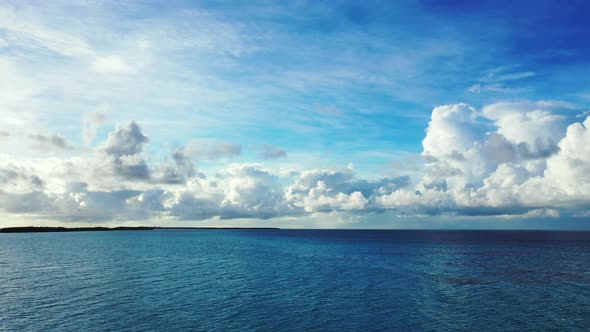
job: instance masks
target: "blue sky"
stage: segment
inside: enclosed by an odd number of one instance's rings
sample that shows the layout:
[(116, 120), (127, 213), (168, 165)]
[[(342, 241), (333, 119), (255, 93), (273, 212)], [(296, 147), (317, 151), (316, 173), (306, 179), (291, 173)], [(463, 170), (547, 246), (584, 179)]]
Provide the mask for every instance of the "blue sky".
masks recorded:
[[(163, 223), (197, 225), (287, 225), (291, 227), (423, 227), (478, 227), (556, 225), (579, 228), (590, 213), (590, 191), (585, 174), (590, 161), (583, 158), (589, 100), (590, 47), (588, 43), (590, 5), (585, 1), (254, 1), (239, 3), (231, 1), (51, 2), (6, 1), (0, 4), (0, 101), (1, 209), (11, 223)], [(515, 180), (509, 184), (497, 182), (503, 177)], [(149, 195), (154, 201), (142, 206)]]

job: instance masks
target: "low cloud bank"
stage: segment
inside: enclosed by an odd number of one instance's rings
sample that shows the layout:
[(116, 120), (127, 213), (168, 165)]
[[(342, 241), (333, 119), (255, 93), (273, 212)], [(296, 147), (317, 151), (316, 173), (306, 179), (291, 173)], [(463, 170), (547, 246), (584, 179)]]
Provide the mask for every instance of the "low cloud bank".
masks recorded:
[[(211, 174), (200, 172), (195, 164), (200, 158), (215, 159), (240, 155), (241, 146), (223, 142), (189, 142), (188, 146), (174, 149), (167, 160), (159, 163), (150, 162), (144, 154), (144, 146), (150, 142), (138, 123), (133, 122), (115, 129), (90, 157), (50, 158), (28, 162), (0, 161), (0, 209), (10, 214), (23, 214), (62, 220), (90, 221), (137, 220), (156, 218), (179, 220), (294, 217), (319, 213), (342, 212), (357, 214), (372, 212), (393, 211), (401, 215), (451, 215), (550, 218), (560, 217), (560, 211), (570, 211), (574, 215), (585, 215), (590, 202), (590, 116), (581, 122), (567, 123), (567, 105), (549, 102), (494, 103), (479, 110), (465, 104), (444, 105), (434, 108), (422, 143), (424, 164), (421, 178), (398, 177), (369, 180), (359, 178), (352, 167), (298, 171), (270, 168), (258, 163), (231, 164)], [(283, 158), (287, 152), (267, 145), (262, 151), (262, 159)], [(59, 148), (69, 147), (56, 136), (37, 136), (36, 140), (50, 143)]]

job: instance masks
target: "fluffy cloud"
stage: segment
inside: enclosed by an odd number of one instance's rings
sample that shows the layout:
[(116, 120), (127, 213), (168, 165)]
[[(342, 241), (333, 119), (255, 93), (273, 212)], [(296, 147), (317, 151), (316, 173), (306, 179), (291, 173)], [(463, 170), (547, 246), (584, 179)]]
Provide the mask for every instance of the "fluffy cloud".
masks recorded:
[(355, 191), (350, 194), (339, 192), (335, 194), (331, 194), (332, 190), (326, 187), (325, 181), (318, 181), (315, 187), (311, 188), (306, 196), (303, 197), (299, 206), (303, 207), (306, 212), (327, 212), (335, 210), (359, 210), (363, 209), (367, 206), (368, 201), (361, 192)]
[(347, 213), (351, 215), (372, 212), (392, 211), (399, 215), (494, 215), (504, 218), (555, 218), (587, 206), (590, 199), (590, 117), (583, 122), (566, 125), (557, 103), (501, 103), (487, 106), (479, 110), (464, 104), (438, 106), (434, 109), (423, 142), (424, 165), (422, 178), (412, 182), (409, 177), (388, 178), (369, 180), (359, 178), (352, 166), (339, 169), (312, 169), (296, 172), (268, 168), (262, 164), (231, 164), (210, 174), (199, 171), (192, 161), (235, 156), (241, 152), (241, 146), (221, 141), (192, 141), (188, 147), (176, 147), (163, 162), (148, 162), (143, 155), (148, 138), (136, 122), (115, 128), (89, 158), (56, 158), (20, 164), (13, 161), (0, 161), (0, 206), (6, 213), (34, 215), (62, 220), (102, 221), (107, 220), (137, 220), (148, 219), (183, 220), (292, 217), (314, 215), (320, 213)]
[(321, 212), (347, 210), (371, 210), (381, 208), (372, 201), (377, 197), (390, 193), (406, 186), (409, 180), (407, 177), (387, 178), (376, 181), (369, 181), (356, 178), (353, 168), (349, 167), (341, 170), (309, 170), (302, 173), (294, 182), (286, 188), (285, 199), (292, 208), (300, 208), (307, 212)]
[(105, 164), (110, 164), (110, 169), (118, 176), (128, 179), (149, 179), (150, 173), (147, 164), (141, 155), (144, 144), (148, 141), (147, 137), (143, 135), (141, 129), (137, 123), (132, 122), (126, 127), (122, 127), (111, 133), (108, 138), (103, 149), (105, 156)]
[(481, 180), (486, 171), (486, 166), (482, 158), (478, 144), (484, 136), (481, 127), (476, 120), (477, 113), (475, 109), (465, 104), (438, 106), (432, 112), (431, 120), (426, 131), (426, 136), (422, 143), (424, 149), (422, 155), (425, 159), (427, 171), (424, 181), (426, 187), (444, 190), (472, 186)]
[(590, 134), (589, 130), (590, 122), (590, 117), (587, 117), (584, 122), (571, 124), (567, 129), (565, 137), (558, 143), (559, 151), (546, 160), (546, 168), (541, 176), (534, 177), (522, 184), (520, 189), (522, 201), (532, 204), (551, 204), (582, 205), (587, 204), (590, 199)]
[[(197, 174), (193, 163), (190, 157), (186, 155), (184, 148), (180, 147), (175, 149), (172, 153), (167, 164), (160, 166), (155, 177), (156, 182), (161, 182), (169, 184), (184, 184), (189, 179)], [(199, 176), (203, 176), (201, 173)]]
[[(587, 146), (590, 141), (587, 132), (588, 119), (583, 123), (575, 123), (566, 128), (565, 117), (556, 113), (563, 105), (548, 102), (522, 103), (500, 103), (484, 107), (481, 112), (462, 104), (441, 106), (434, 109), (423, 145), (426, 162), (426, 172), (420, 194), (413, 200), (419, 204), (429, 195), (436, 196), (439, 202), (445, 202), (449, 211), (461, 211), (477, 209), (497, 214), (541, 207), (577, 206), (587, 204), (590, 191), (588, 174), (590, 162)], [(389, 203), (398, 205), (411, 199), (400, 192), (397, 200), (390, 197)]]
[(551, 150), (563, 136), (566, 125), (564, 116), (551, 113), (555, 105), (547, 102), (544, 103), (497, 103), (483, 108), (483, 114), (486, 118), (492, 120), (497, 127), (497, 133), (501, 135), (514, 144), (524, 144), (533, 153), (544, 150)]

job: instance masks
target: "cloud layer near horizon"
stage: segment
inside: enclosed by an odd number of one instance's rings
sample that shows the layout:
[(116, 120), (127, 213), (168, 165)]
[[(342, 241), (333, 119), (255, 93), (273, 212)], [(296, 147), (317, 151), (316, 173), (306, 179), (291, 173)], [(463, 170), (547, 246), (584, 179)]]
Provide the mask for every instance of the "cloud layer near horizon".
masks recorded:
[[(151, 161), (144, 148), (151, 142), (138, 123), (134, 122), (115, 128), (104, 141), (84, 157), (48, 157), (44, 159), (17, 161), (5, 157), (0, 160), (0, 208), (10, 215), (69, 221), (94, 222), (156, 219), (189, 220), (248, 218), (268, 219), (338, 211), (353, 214), (388, 211), (405, 216), (430, 215), (476, 215), (527, 217), (559, 217), (561, 213), (586, 215), (590, 199), (590, 116), (581, 122), (567, 123), (567, 105), (554, 102), (493, 103), (478, 110), (466, 104), (445, 105), (434, 108), (422, 144), (424, 165), (418, 175), (376, 179), (361, 179), (352, 165), (336, 169), (311, 169), (297, 170), (257, 163), (229, 164), (208, 174), (198, 169), (196, 164), (200, 158), (216, 159), (241, 153), (241, 145), (212, 141), (194, 141), (170, 151), (170, 156), (161, 162)], [(264, 147), (274, 157), (286, 157), (285, 151)], [(59, 141), (56, 146), (70, 148), (67, 142)]]

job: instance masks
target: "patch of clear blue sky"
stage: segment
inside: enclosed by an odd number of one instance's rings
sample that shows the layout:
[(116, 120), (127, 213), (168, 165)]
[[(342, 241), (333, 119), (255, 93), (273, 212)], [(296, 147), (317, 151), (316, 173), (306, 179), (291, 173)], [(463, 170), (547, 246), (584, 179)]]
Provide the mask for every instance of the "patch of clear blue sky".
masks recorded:
[[(332, 153), (335, 160), (355, 162), (369, 151), (420, 152), (422, 139), (433, 106), (450, 103), (465, 102), (477, 107), (501, 100), (559, 100), (569, 102), (584, 108), (588, 101), (590, 65), (590, 26), (587, 22), (590, 6), (589, 1), (435, 1), (330, 1), (210, 1), (157, 1), (120, 9), (120, 20), (160, 19), (185, 8), (205, 11), (217, 20), (236, 26), (252, 51), (201, 56), (198, 64), (188, 51), (171, 54), (170, 60), (214, 79), (211, 85), (220, 92), (228, 91), (228, 98), (203, 104), (155, 105), (149, 101), (113, 102), (122, 112), (143, 109), (147, 119), (137, 118), (151, 140), (150, 151), (163, 151), (171, 144), (182, 144), (194, 137), (220, 138), (248, 145), (270, 144), (279, 146), (289, 151)], [(166, 131), (157, 120), (178, 119), (186, 123)], [(387, 157), (365, 157), (365, 163), (386, 163)], [(197, 132), (191, 125), (204, 119), (212, 120), (209, 125), (200, 126)], [(173, 76), (179, 80), (188, 79), (180, 73)]]

